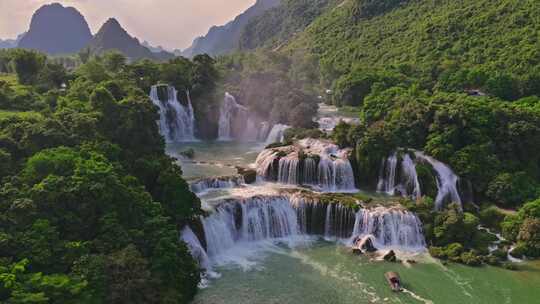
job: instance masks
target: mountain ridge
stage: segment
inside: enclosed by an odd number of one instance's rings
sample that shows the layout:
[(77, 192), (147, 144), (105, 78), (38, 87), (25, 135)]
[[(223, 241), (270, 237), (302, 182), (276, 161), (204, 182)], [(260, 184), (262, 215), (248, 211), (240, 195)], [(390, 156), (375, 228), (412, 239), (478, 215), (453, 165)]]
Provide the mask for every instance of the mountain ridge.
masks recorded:
[(74, 53), (85, 47), (92, 37), (91, 31), (84, 17), (78, 10), (73, 7), (65, 7), (58, 3), (43, 5), (33, 14), (28, 32), (22, 38), (18, 44), (18, 47), (29, 49), (33, 49), (54, 55)]
[(99, 54), (112, 50), (118, 50), (129, 58), (133, 60), (141, 59), (145, 58), (149, 59), (166, 60), (174, 57), (173, 54), (163, 51), (154, 53), (148, 48), (142, 45), (139, 40), (128, 33), (115, 18), (109, 18), (101, 27), (91, 40), (88, 46), (92, 52), (92, 53)]
[(217, 56), (232, 52), (238, 48), (240, 37), (246, 25), (251, 19), (280, 4), (282, 0), (257, 0), (255, 4), (239, 15), (233, 20), (221, 26), (212, 26), (206, 35), (195, 38), (191, 46), (184, 50), (183, 50), (181, 54), (186, 57), (192, 57), (198, 54), (206, 53), (212, 56)]

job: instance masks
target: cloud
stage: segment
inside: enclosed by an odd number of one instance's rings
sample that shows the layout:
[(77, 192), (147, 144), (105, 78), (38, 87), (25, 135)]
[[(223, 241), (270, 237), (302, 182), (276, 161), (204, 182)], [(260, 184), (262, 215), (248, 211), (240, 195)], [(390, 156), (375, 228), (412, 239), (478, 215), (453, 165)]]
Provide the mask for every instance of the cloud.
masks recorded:
[[(56, 1), (66, 6), (76, 7), (86, 18), (94, 34), (108, 18), (115, 17), (131, 35), (136, 36), (140, 41), (147, 40), (154, 45), (161, 45), (171, 49), (188, 47), (195, 36), (203, 35), (213, 25), (223, 24), (230, 20), (253, 4), (256, 0), (62, 0)], [(33, 12), (44, 4), (51, 3), (51, 1), (39, 0), (0, 0), (0, 38), (13, 38), (28, 29)]]

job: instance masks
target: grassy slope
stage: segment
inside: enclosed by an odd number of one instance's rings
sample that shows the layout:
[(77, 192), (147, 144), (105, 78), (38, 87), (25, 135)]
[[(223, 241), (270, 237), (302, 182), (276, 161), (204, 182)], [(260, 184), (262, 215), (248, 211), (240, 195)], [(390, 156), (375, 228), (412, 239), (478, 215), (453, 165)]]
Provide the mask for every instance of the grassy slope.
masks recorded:
[(465, 66), (484, 66), (489, 69), (506, 70), (518, 74), (540, 64), (540, 16), (540, 6), (536, 0), (466, 0), (454, 1), (424, 0), (412, 1), (407, 5), (375, 17), (354, 22), (351, 13), (355, 4), (353, 0), (347, 0), (317, 19), (295, 40), (288, 45), (291, 50), (302, 48), (321, 56), (322, 71), (336, 75), (349, 72), (354, 65), (363, 68), (381, 67), (393, 64), (409, 63), (419, 68), (426, 73), (431, 73), (434, 66), (444, 67), (454, 61)]

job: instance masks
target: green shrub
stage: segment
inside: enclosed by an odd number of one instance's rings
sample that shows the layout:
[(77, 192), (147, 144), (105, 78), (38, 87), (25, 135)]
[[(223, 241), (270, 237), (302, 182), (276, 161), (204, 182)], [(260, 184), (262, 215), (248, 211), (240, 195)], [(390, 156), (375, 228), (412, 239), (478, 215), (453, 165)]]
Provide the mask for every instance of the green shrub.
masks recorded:
[(495, 231), (499, 231), (503, 228), (501, 228), (501, 223), (504, 221), (505, 215), (496, 208), (497, 207), (491, 206), (490, 207), (482, 209), (479, 214), (480, 221), (484, 226), (489, 228), (491, 229), (495, 229)]
[(432, 198), (436, 198), (438, 189), (437, 186), (437, 181), (436, 174), (433, 169), (431, 165), (427, 163), (418, 163), (416, 167), (418, 179), (420, 183), (423, 195), (428, 196)]
[(445, 248), (441, 247), (431, 246), (430, 245), (429, 250), (430, 255), (436, 258), (443, 260), (447, 260), (448, 258), (447, 251), (446, 253)]
[(540, 257), (540, 218), (526, 218), (522, 224), (518, 236), (518, 241), (524, 246), (525, 254), (528, 257), (535, 258)]
[(282, 147), (290, 145), (290, 143), (283, 142), (283, 143), (281, 142), (277, 142), (279, 143), (273, 143), (266, 146), (265, 149), (270, 149)]
[(481, 259), (472, 251), (468, 251), (461, 254), (460, 259), (461, 263), (462, 263), (468, 266), (480, 266), (482, 263)]
[(501, 260), (507, 260), (507, 258), (508, 252), (500, 249), (498, 249), (494, 251), (493, 250), (492, 255), (495, 257)]
[(519, 172), (514, 174), (506, 173), (502, 173), (496, 176), (496, 178), (489, 183), (487, 193), (488, 197), (500, 204), (507, 207), (513, 207), (535, 198), (536, 194), (537, 184), (533, 182), (533, 179), (524, 172)]
[(446, 254), (451, 261), (455, 261), (459, 262), (461, 255), (464, 251), (464, 246), (458, 243), (453, 243), (449, 245), (444, 249)]

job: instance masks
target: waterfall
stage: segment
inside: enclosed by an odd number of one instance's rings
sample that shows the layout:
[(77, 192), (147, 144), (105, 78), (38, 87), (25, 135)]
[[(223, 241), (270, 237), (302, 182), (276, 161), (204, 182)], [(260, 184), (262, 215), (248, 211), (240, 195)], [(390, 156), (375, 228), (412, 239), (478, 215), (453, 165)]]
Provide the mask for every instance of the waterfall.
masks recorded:
[(255, 197), (247, 199), (241, 199), (229, 201), (225, 201), (221, 206), (217, 207), (214, 213), (208, 217), (202, 219), (207, 245), (208, 256), (213, 257), (233, 247), (236, 243), (245, 242), (254, 242), (269, 239), (283, 238), (298, 235), (300, 235), (299, 228), (297, 221), (296, 212), (285, 197), (275, 197), (271, 198), (261, 197)]
[(265, 143), (265, 145), (269, 145), (273, 143), (282, 142), (283, 142), (284, 138), (284, 134), (286, 130), (290, 128), (290, 126), (285, 125), (281, 124), (278, 124), (274, 125), (266, 138)]
[(348, 159), (349, 150), (342, 150), (335, 145), (327, 141), (306, 139), (299, 142), (294, 146), (289, 146), (263, 150), (259, 155), (256, 161), (257, 172), (260, 177), (268, 181), (272, 181), (285, 184), (300, 185), (309, 185), (323, 191), (335, 192), (340, 191), (356, 191), (355, 184), (354, 175), (351, 163)]
[(151, 87), (150, 98), (154, 104), (159, 107), (160, 119), (158, 123), (160, 131), (166, 142), (170, 143), (174, 142), (191, 141), (195, 140), (194, 132), (195, 124), (194, 112), (191, 101), (189, 97), (189, 93), (186, 93), (186, 105), (181, 104), (178, 99), (178, 92), (174, 87), (166, 85), (155, 85)]
[(403, 155), (402, 168), (402, 174), (405, 179), (405, 184), (401, 187), (403, 193), (411, 193), (411, 197), (417, 200), (421, 198), (421, 191), (420, 184), (416, 170), (416, 166), (414, 162), (408, 154)]
[(265, 121), (253, 113), (246, 107), (238, 103), (233, 95), (226, 93), (220, 108), (218, 135), (218, 140), (225, 141), (240, 140), (246, 142), (264, 142), (268, 145), (275, 142), (282, 142), (285, 130), (291, 127), (281, 124), (271, 125), (269, 122)]
[(381, 192), (384, 192), (390, 195), (394, 195), (396, 190), (395, 183), (396, 175), (396, 171), (398, 160), (397, 153), (394, 153), (385, 160), (383, 158), (383, 162), (381, 168), (381, 175), (379, 179), (377, 190)]
[(437, 185), (438, 191), (437, 196), (435, 200), (435, 205), (438, 210), (442, 209), (447, 202), (456, 203), (462, 208), (462, 202), (459, 193), (457, 189), (459, 179), (457, 175), (452, 171), (452, 169), (445, 164), (431, 157), (426, 155), (422, 152), (416, 151), (415, 154), (417, 158), (422, 159), (428, 162), (433, 167), (436, 172), (437, 176)]
[(271, 131), (271, 124), (268, 122), (265, 121), (260, 124), (260, 126), (257, 136), (257, 141), (266, 141), (267, 137), (268, 139), (269, 134)]
[(435, 199), (435, 206), (437, 210), (443, 209), (445, 203), (453, 202), (458, 203), (461, 208), (462, 202), (458, 190), (458, 185), (459, 177), (445, 164), (419, 151), (414, 151), (415, 160), (412, 159), (408, 153), (403, 153), (400, 164), (397, 152), (390, 155), (387, 159), (383, 159), (377, 189), (380, 192), (384, 192), (390, 195), (401, 195), (405, 197), (410, 197), (416, 200), (420, 199), (422, 195), (420, 183), (417, 172), (416, 166), (419, 161), (424, 161), (430, 164), (435, 172), (437, 183), (437, 195)]
[(181, 239), (186, 243), (191, 254), (199, 264), (201, 268), (207, 271), (211, 269), (210, 262), (207, 254), (200, 242), (200, 241), (191, 229), (187, 226), (181, 231)]
[(239, 186), (245, 184), (243, 176), (239, 175), (235, 176), (213, 177), (200, 179), (194, 181), (190, 183), (190, 188), (192, 192), (197, 193), (201, 193), (206, 191), (210, 189), (217, 189), (234, 188)]
[(316, 179), (317, 173), (317, 163), (313, 158), (309, 157), (308, 157), (304, 159), (303, 166), (303, 173), (304, 183), (309, 185), (314, 184), (317, 182), (317, 177)]
[(224, 200), (218, 204), (213, 213), (206, 217), (201, 218), (207, 246), (207, 253), (210, 260), (218, 258), (234, 247), (239, 245), (262, 241), (275, 241), (284, 242), (290, 245), (307, 242), (310, 235), (317, 235), (330, 239), (340, 239), (351, 245), (354, 240), (368, 235), (372, 235), (375, 245), (380, 249), (390, 248), (412, 250), (425, 250), (425, 242), (422, 232), (422, 225), (419, 219), (412, 213), (401, 209), (380, 207), (373, 209), (361, 209), (355, 212), (352, 208), (339, 204), (329, 204), (320, 202), (315, 198), (307, 198), (298, 193), (293, 195), (261, 196)]
[(223, 140), (226, 141), (234, 139), (234, 124), (235, 120), (244, 120), (247, 125), (248, 112), (247, 108), (237, 103), (235, 97), (228, 93), (225, 93), (225, 97), (222, 104), (220, 109), (219, 126), (218, 132), (219, 140)]
[(299, 174), (299, 160), (297, 156), (292, 155), (279, 159), (278, 180), (283, 183), (287, 184), (291, 184), (295, 185), (300, 183)]
[(384, 247), (391, 247), (398, 248), (403, 247), (414, 250), (425, 247), (425, 242), (422, 230), (422, 225), (417, 216), (412, 213), (406, 211), (395, 209), (390, 209), (379, 207), (374, 209), (362, 209), (356, 213), (356, 218), (353, 232), (353, 236), (373, 236), (372, 240), (377, 248)]

